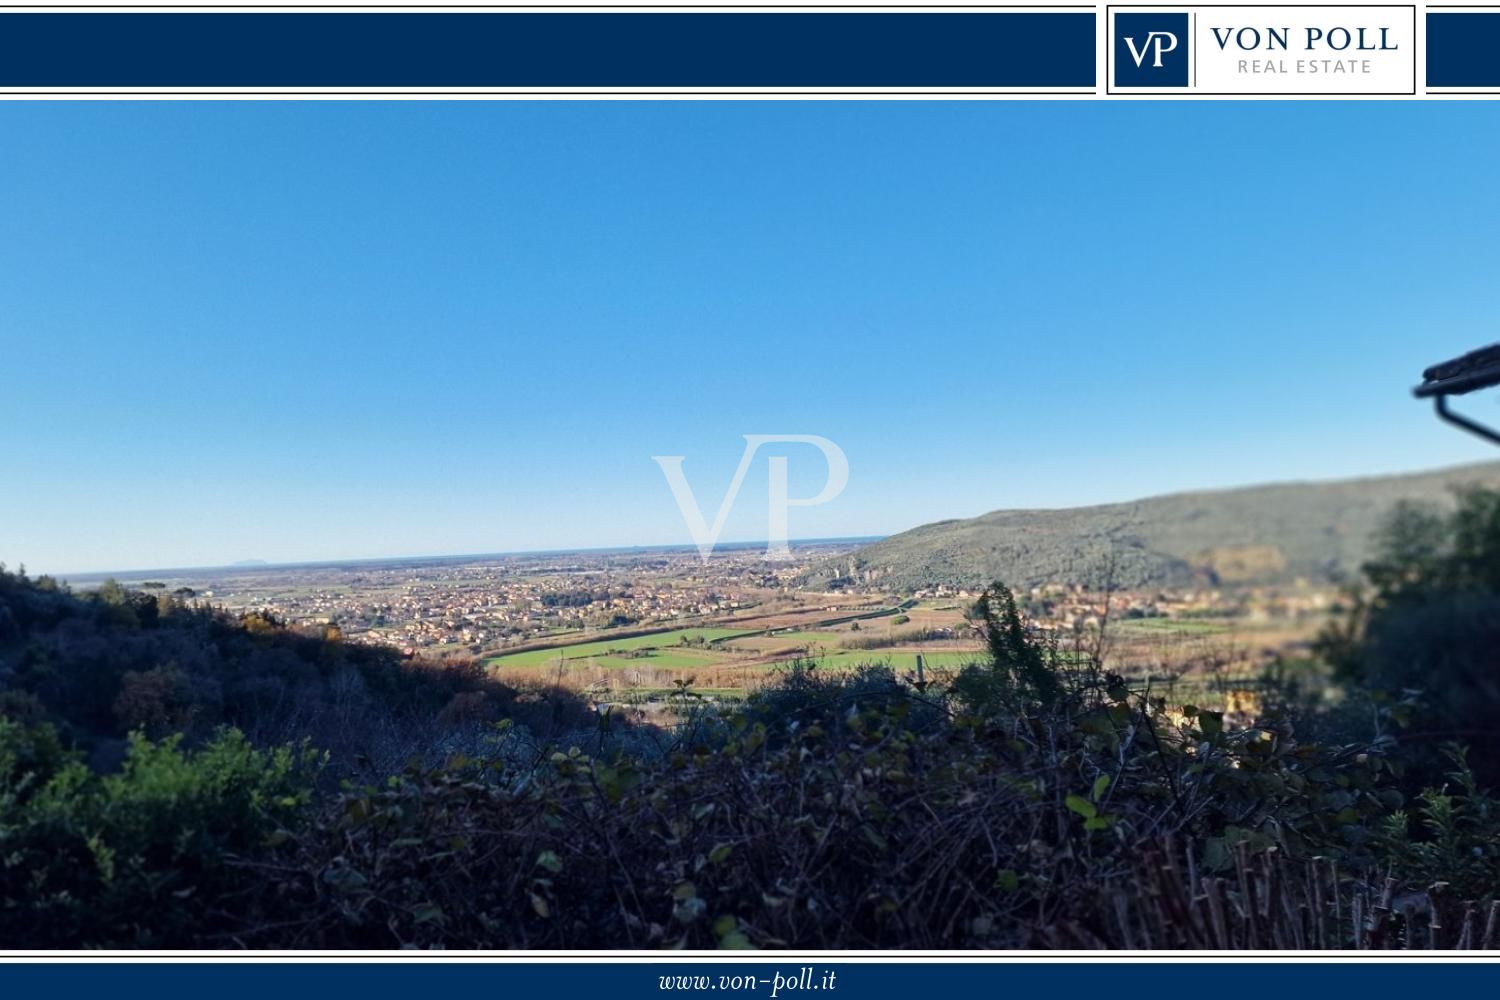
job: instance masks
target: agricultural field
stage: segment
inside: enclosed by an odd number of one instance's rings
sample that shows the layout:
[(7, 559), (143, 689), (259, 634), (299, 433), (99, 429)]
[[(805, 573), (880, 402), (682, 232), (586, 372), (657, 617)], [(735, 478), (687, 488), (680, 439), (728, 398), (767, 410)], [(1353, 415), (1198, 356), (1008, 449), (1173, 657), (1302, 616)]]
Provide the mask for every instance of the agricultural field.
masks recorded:
[(722, 641), (717, 645), (726, 652), (764, 656), (787, 650), (802, 649), (812, 652), (820, 648), (834, 649), (852, 633), (845, 631), (794, 631), (777, 632)]
[(1220, 634), (1228, 632), (1244, 624), (1222, 619), (1168, 618), (1121, 619), (1111, 623), (1111, 628), (1127, 634), (1135, 634), (1179, 636), (1194, 636)]
[(932, 651), (910, 649), (845, 650), (827, 654), (816, 661), (822, 666), (834, 669), (848, 669), (867, 664), (882, 664), (900, 672), (915, 671), (917, 655), (922, 656), (926, 668), (954, 670), (983, 659), (984, 653), (977, 647), (972, 650), (937, 649)]
[[(978, 658), (979, 649), (967, 642), (903, 643), (898, 640), (923, 628), (947, 627), (958, 622), (959, 612), (950, 608), (918, 609), (850, 622), (844, 609), (817, 609), (779, 614), (754, 623), (762, 628), (698, 627), (619, 639), (597, 639), (499, 655), (484, 661), (492, 669), (516, 682), (539, 681), (575, 688), (647, 697), (674, 690), (679, 683), (688, 682), (694, 691), (740, 696), (768, 681), (785, 663), (805, 658), (828, 670), (847, 670), (869, 664), (884, 664), (904, 673), (915, 670), (918, 654), (930, 669), (956, 669)], [(847, 648), (861, 641), (896, 638), (895, 644), (872, 649)]]
[[(964, 617), (965, 601), (925, 600), (897, 608), (894, 600), (881, 606), (886, 613), (864, 618), (864, 609), (834, 606), (786, 608), (768, 614), (731, 617), (709, 625), (610, 639), (598, 632), (558, 638), (552, 646), (493, 655), (484, 663), (516, 684), (538, 683), (609, 693), (610, 699), (654, 699), (685, 684), (695, 691), (746, 692), (763, 685), (789, 662), (803, 658), (828, 671), (849, 671), (864, 665), (885, 665), (902, 674), (914, 673), (919, 655), (928, 671), (952, 672), (983, 659), (983, 650)], [(1109, 663), (1135, 683), (1221, 684), (1229, 677), (1253, 677), (1276, 657), (1298, 655), (1322, 621), (1253, 621), (1246, 618), (1164, 617), (1110, 621), (1104, 652)], [(1061, 643), (1097, 641), (1087, 632), (1059, 636)]]
[(620, 660), (633, 665), (641, 660), (652, 659), (662, 666), (669, 655), (686, 658), (702, 655), (695, 645), (744, 634), (745, 630), (729, 628), (700, 627), (626, 638), (598, 640), (506, 654), (488, 659), (485, 664), (494, 668), (553, 666), (562, 661), (585, 660)]
[(660, 649), (642, 649), (627, 655), (592, 656), (584, 658), (585, 662), (598, 667), (620, 669), (633, 668), (680, 669), (684, 670), (713, 665), (721, 660), (713, 654), (694, 650), (681, 650), (674, 648)]

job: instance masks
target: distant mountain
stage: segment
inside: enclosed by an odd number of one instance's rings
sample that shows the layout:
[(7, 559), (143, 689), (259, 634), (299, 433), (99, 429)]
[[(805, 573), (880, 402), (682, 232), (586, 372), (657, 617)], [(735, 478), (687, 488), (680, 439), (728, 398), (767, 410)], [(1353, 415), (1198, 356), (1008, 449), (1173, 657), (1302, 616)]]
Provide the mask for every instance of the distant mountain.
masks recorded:
[(972, 519), (940, 521), (904, 532), (812, 567), (801, 582), (812, 588), (873, 584), (894, 589), (918, 589), (940, 585), (973, 588), (998, 580), (1018, 588), (1053, 582), (1100, 584), (1111, 570), (1115, 585), (1128, 588), (1160, 586), (1279, 584), (1301, 579), (1322, 583), (1354, 578), (1370, 554), (1373, 532), (1398, 501), (1411, 500), (1451, 506), (1455, 487), (1473, 483), (1500, 487), (1500, 461), (1405, 475), (1326, 482), (1301, 482), (1169, 495), (1124, 503), (1068, 509), (995, 511)]

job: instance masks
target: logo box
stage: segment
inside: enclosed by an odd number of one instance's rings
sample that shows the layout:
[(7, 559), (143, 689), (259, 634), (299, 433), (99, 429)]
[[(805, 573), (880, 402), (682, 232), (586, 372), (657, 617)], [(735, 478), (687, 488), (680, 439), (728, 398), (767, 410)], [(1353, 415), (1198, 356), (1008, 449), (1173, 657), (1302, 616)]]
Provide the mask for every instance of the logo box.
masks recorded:
[(1189, 15), (1185, 12), (1120, 13), (1113, 15), (1113, 82), (1116, 87), (1187, 87), (1189, 83), (1190, 45)]

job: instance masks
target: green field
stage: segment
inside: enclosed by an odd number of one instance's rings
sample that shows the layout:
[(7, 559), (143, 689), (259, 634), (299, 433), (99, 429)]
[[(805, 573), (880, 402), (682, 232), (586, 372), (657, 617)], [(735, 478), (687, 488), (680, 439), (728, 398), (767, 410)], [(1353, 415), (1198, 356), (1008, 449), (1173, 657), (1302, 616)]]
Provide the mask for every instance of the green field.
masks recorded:
[[(627, 665), (670, 667), (679, 665), (667, 662), (668, 654), (690, 657), (697, 653), (696, 657), (680, 665), (691, 667), (708, 662), (711, 656), (681, 645), (683, 639), (704, 641), (744, 634), (745, 630), (706, 627), (676, 630), (669, 632), (627, 638), (598, 640), (553, 648), (529, 650), (490, 658), (485, 664), (497, 668), (553, 665), (560, 660), (572, 661), (596, 658), (600, 661), (607, 659)], [(634, 650), (662, 650), (652, 657), (636, 658), (610, 655)]]
[(774, 650), (797, 646), (836, 648), (843, 640), (848, 638), (850, 634), (830, 631), (791, 631), (772, 634), (756, 635), (739, 640), (729, 640), (721, 644), (733, 650), (756, 652)]
[[(820, 665), (840, 669), (847, 669), (863, 665), (887, 665), (896, 670), (910, 671), (915, 669), (917, 652), (904, 650), (841, 650), (815, 659)], [(966, 651), (947, 650), (922, 654), (926, 668), (956, 669), (982, 659), (985, 654), (982, 650)]]
[[(569, 666), (627, 670), (646, 669), (691, 671), (705, 667), (732, 665), (737, 658), (767, 654), (806, 646), (809, 659), (829, 670), (847, 670), (863, 665), (886, 665), (903, 672), (915, 670), (917, 651), (908, 649), (844, 650), (838, 646), (850, 633), (827, 631), (797, 631), (768, 635), (727, 628), (700, 627), (622, 639), (603, 639), (552, 648), (528, 650), (490, 658), (485, 663), (494, 669)], [(946, 650), (922, 653), (927, 666), (938, 669), (956, 669), (979, 659), (983, 653)], [(692, 641), (725, 640), (721, 646), (684, 646), (684, 637)], [(794, 658), (790, 653), (771, 664), (763, 664), (755, 669), (769, 671)]]
[[(588, 657), (584, 660), (595, 666), (609, 668), (625, 668), (690, 669), (723, 662), (722, 657), (717, 657), (710, 652), (672, 648), (644, 650), (641, 654), (631, 656), (611, 655)], [(575, 658), (568, 662), (581, 662)]]

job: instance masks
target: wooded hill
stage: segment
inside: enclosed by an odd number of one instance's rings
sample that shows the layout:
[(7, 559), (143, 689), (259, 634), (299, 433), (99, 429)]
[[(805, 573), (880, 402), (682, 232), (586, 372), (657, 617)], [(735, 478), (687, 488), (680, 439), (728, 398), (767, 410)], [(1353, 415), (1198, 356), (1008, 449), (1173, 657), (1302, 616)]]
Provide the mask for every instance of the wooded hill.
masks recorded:
[(1056, 582), (1099, 585), (1108, 577), (1121, 588), (1290, 583), (1300, 578), (1319, 584), (1352, 579), (1370, 554), (1373, 535), (1384, 517), (1401, 501), (1415, 501), (1452, 509), (1455, 489), (1471, 484), (1500, 486), (1500, 461), (1405, 475), (1324, 482), (1299, 482), (1169, 495), (1110, 505), (1051, 510), (999, 510), (974, 518), (936, 522), (904, 532), (814, 567), (801, 583), (814, 589), (876, 583), (899, 591), (945, 585), (975, 589), (997, 580), (1022, 588)]

